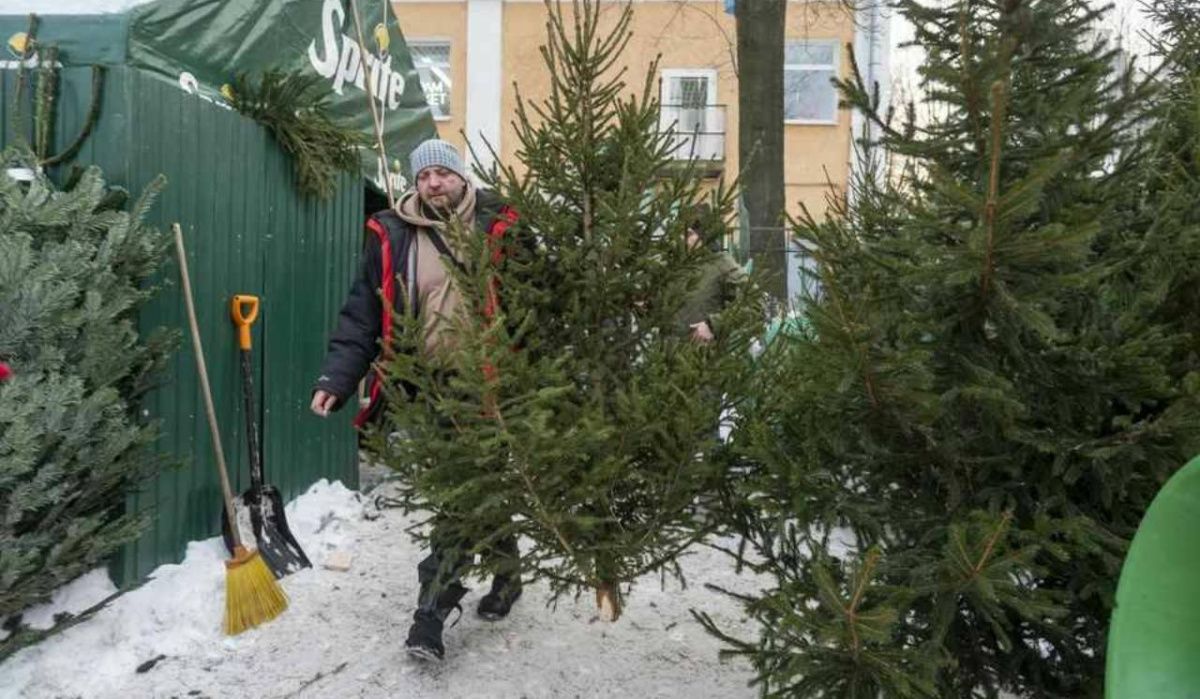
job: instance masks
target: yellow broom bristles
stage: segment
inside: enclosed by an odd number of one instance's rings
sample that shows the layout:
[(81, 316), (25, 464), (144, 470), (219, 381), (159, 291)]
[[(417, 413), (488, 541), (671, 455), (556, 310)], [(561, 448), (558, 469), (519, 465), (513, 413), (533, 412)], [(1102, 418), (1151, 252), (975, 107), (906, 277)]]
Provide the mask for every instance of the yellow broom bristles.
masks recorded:
[(287, 608), (289, 600), (258, 551), (236, 546), (234, 557), (226, 563), (227, 570), (226, 583), (226, 604), (224, 628), (226, 634), (235, 635), (273, 619)]

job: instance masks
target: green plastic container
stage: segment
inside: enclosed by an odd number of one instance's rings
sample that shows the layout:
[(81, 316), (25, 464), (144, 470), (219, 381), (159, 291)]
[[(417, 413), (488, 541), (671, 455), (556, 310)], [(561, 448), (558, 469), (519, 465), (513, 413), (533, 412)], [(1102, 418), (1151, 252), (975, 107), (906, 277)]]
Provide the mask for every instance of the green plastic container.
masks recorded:
[(781, 333), (785, 336), (796, 338), (804, 337), (808, 332), (808, 322), (802, 315), (789, 315), (782, 320), (777, 318), (771, 321), (768, 326), (764, 336), (764, 345), (770, 345)]
[(1139, 526), (1122, 570), (1109, 632), (1106, 677), (1106, 699), (1200, 699), (1200, 457), (1196, 457), (1172, 477), (1155, 498)]

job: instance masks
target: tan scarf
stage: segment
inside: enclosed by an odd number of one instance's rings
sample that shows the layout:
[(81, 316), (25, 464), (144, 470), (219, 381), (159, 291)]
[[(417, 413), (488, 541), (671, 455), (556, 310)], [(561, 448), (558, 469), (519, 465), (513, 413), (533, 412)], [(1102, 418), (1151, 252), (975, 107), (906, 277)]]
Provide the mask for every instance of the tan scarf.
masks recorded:
[[(434, 353), (447, 348), (448, 341), (441, 332), (443, 319), (448, 318), (461, 307), (461, 298), (445, 259), (437, 252), (428, 235), (431, 229), (443, 235), (447, 230), (447, 220), (427, 218), (418, 194), (414, 191), (405, 195), (397, 205), (397, 213), (401, 218), (417, 227), (417, 233), (411, 254), (416, 256), (415, 290), (419, 299), (425, 333), (425, 347), (428, 352)], [(474, 228), (475, 188), (469, 183), (453, 215), (469, 230)], [(454, 240), (446, 239), (451, 250), (455, 250)]]
[[(444, 234), (447, 228), (447, 221), (443, 219), (433, 219), (427, 217), (418, 192), (414, 190), (404, 195), (396, 207), (397, 212), (402, 219), (418, 227), (433, 228)], [(474, 222), (474, 211), (476, 203), (476, 189), (469, 181), (465, 186), (464, 194), (457, 206), (453, 215), (467, 227), (471, 227)]]

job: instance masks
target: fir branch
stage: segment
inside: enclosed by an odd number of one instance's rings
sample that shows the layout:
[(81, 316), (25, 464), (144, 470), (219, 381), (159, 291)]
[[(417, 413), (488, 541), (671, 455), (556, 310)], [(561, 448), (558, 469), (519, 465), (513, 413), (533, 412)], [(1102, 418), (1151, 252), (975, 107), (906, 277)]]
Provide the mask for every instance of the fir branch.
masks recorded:
[[(562, 547), (563, 553), (571, 559), (577, 559), (574, 549), (566, 536), (550, 515), (548, 509), (542, 501), (538, 491), (534, 484), (524, 461), (519, 454), (514, 454), (512, 461), (516, 466), (525, 488), (526, 494), (532, 498), (537, 513), (543, 525), (551, 531)], [(500, 407), (496, 405), (494, 415), (497, 424), (502, 432), (508, 432), (503, 411)], [(594, 584), (595, 580), (588, 581)]]
[(338, 123), (330, 116), (330, 97), (319, 76), (307, 74), (300, 70), (287, 73), (270, 68), (254, 83), (247, 73), (239, 74), (226, 97), (233, 108), (263, 125), (293, 160), (298, 190), (306, 194), (327, 199), (334, 194), (338, 172), (356, 172), (360, 166), (359, 148), (368, 144), (367, 137), (358, 131)]
[(991, 557), (997, 543), (999, 539), (1008, 529), (1009, 524), (1012, 518), (1012, 512), (1007, 510), (987, 541), (983, 551), (978, 560), (974, 564), (972, 568), (973, 575), (978, 575), (981, 573)]
[(148, 578), (126, 589), (112, 593), (86, 609), (77, 613), (61, 613), (55, 616), (54, 624), (48, 629), (35, 629), (20, 623), (20, 615), (15, 615), (6, 621), (3, 628), (10, 633), (0, 643), (0, 663), (18, 651), (61, 633), (91, 618), (104, 609), (114, 600), (148, 582)]
[(970, 126), (977, 153), (981, 156), (986, 152), (986, 143), (980, 123), (982, 122), (979, 88), (971, 70), (971, 64), (973, 53), (969, 23), (971, 6), (970, 2), (963, 2), (958, 14), (959, 68), (961, 75), (961, 88), (965, 103), (967, 122)]
[(859, 636), (858, 621), (859, 610), (868, 584), (871, 580), (881, 555), (878, 548), (872, 547), (868, 552), (866, 558), (857, 574), (857, 578), (852, 596), (848, 603), (842, 606), (842, 611), (846, 615), (847, 625), (851, 634), (851, 649), (855, 656), (862, 652), (862, 643)]

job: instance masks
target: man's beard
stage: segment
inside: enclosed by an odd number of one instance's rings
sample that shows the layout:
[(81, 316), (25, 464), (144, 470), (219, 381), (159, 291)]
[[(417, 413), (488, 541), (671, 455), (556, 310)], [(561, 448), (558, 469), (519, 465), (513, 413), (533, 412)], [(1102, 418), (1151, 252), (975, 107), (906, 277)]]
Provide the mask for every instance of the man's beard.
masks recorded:
[(461, 191), (456, 193), (449, 193), (449, 192), (423, 197), (423, 202), (430, 208), (436, 211), (443, 212), (452, 212), (462, 200), (464, 193), (465, 192)]

